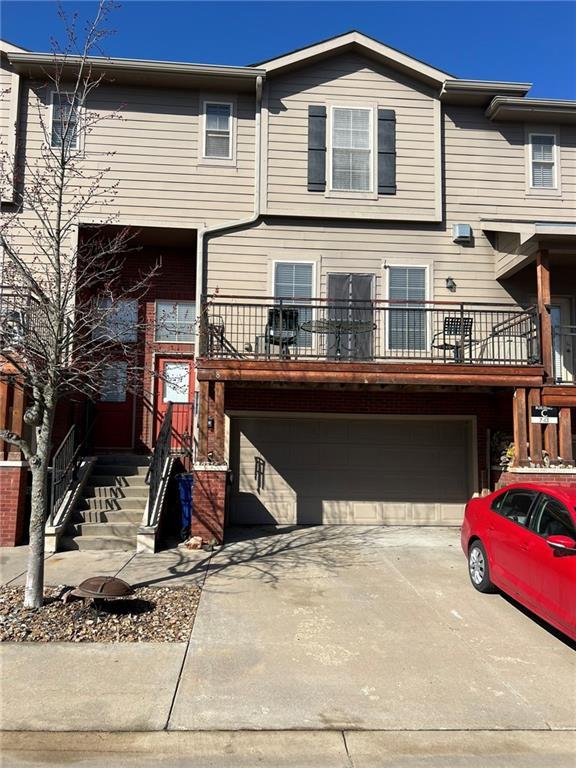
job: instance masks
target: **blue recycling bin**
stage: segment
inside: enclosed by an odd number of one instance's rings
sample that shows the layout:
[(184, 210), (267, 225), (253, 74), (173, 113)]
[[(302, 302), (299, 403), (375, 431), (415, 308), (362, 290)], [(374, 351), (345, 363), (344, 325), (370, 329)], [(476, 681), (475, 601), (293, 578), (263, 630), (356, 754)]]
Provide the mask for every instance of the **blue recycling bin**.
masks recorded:
[(181, 536), (186, 539), (190, 536), (190, 532), (192, 516), (192, 500), (193, 478), (191, 474), (186, 473), (182, 473), (176, 475), (181, 512)]

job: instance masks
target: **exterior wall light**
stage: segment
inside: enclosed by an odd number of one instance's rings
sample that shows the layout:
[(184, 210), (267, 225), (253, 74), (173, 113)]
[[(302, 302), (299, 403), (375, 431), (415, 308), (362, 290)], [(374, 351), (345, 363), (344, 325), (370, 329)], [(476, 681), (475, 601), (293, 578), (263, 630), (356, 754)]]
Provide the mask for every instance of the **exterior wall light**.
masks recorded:
[(457, 286), (455, 280), (450, 276), (449, 275), (446, 279), (446, 288), (451, 292), (456, 292)]

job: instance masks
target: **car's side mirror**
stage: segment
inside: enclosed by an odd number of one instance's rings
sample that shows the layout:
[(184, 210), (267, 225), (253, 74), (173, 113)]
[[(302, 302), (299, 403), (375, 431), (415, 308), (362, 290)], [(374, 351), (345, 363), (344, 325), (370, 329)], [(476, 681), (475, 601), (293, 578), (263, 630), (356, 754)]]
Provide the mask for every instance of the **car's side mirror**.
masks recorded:
[(554, 535), (546, 538), (546, 541), (549, 546), (555, 550), (576, 550), (576, 540), (568, 536), (560, 535)]

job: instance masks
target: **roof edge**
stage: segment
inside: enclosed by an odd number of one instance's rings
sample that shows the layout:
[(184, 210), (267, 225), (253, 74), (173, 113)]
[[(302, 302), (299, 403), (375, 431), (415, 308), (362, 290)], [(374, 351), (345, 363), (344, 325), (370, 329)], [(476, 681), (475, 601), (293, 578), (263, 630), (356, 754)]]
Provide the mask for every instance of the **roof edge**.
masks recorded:
[(522, 98), (499, 95), (493, 98), (488, 107), (485, 114), (491, 120), (511, 120), (542, 119), (554, 122), (576, 122), (576, 100), (532, 98)]
[[(169, 74), (190, 74), (210, 76), (215, 75), (242, 78), (266, 77), (266, 70), (250, 67), (245, 67), (150, 60), (118, 58), (88, 57), (85, 61), (98, 68), (105, 68), (128, 71), (150, 71)], [(31, 65), (42, 66), (52, 66), (56, 62), (74, 67), (82, 62), (82, 56), (60, 56), (56, 54), (17, 52), (8, 52), (7, 56), (15, 69)]]

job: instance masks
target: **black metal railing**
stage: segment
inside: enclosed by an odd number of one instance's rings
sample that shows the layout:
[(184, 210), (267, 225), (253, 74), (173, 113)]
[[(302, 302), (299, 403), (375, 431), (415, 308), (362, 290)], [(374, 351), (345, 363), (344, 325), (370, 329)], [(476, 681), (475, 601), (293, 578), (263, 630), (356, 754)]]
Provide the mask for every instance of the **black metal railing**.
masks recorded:
[(165, 472), (167, 461), (171, 455), (172, 437), (172, 422), (173, 404), (170, 402), (168, 406), (157, 437), (152, 456), (150, 465), (146, 477), (146, 481), (149, 487), (149, 492), (147, 512), (147, 525), (152, 526), (156, 516), (162, 490), (163, 483), (162, 482)]
[(201, 355), (210, 358), (230, 358), (258, 360), (407, 361), (462, 364), (535, 365), (540, 363), (539, 320), (536, 307), (522, 308), (508, 304), (374, 301), (350, 301), (240, 298), (220, 296), (204, 302), (200, 321)]
[(576, 326), (557, 326), (552, 329), (553, 339), (553, 373), (555, 382), (559, 384), (576, 384)]
[(77, 477), (78, 468), (83, 457), (89, 448), (95, 421), (94, 410), (94, 405), (93, 401), (86, 401), (84, 408), (84, 423), (72, 425), (53, 455), (51, 464), (50, 481), (50, 490), (48, 516), (48, 525), (54, 524), (61, 506), (63, 499)]

